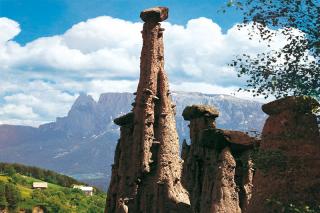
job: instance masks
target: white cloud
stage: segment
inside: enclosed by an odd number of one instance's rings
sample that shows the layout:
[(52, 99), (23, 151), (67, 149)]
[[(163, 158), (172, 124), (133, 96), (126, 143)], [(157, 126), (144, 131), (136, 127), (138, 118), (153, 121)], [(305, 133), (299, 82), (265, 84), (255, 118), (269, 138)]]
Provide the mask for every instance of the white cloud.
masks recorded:
[[(20, 28), (18, 23), (7, 18), (0, 18), (0, 111), (0, 123), (8, 122), (13, 123), (37, 125), (52, 120), (58, 116), (62, 116), (66, 114), (79, 92), (87, 92), (97, 98), (101, 92), (135, 91), (139, 75), (139, 64), (142, 41), (141, 35), (142, 23), (135, 23), (106, 16), (101, 16), (77, 24), (73, 26), (63, 34), (49, 37), (42, 37), (30, 42), (23, 46), (13, 40), (15, 36), (19, 34)], [(165, 28), (165, 64), (173, 90), (195, 91), (209, 93), (231, 94), (243, 83), (244, 79), (236, 78), (236, 72), (226, 65), (236, 54), (247, 53), (252, 54), (266, 50), (267, 45), (256, 40), (249, 40), (246, 30), (238, 30), (236, 26), (223, 33), (220, 27), (210, 19), (204, 18), (197, 18), (189, 21), (185, 26), (168, 23), (162, 23)], [(277, 37), (271, 47), (278, 48), (283, 44), (283, 37)], [(239, 96), (247, 97), (247, 93)]]
[(76, 98), (77, 94), (72, 95), (63, 91), (58, 88), (55, 88), (56, 85), (40, 81), (32, 81), (34, 82), (23, 83), (19, 86), (22, 90), (14, 90), (14, 92), (9, 92), (3, 95), (1, 99), (5, 102), (0, 105), (0, 121), (7, 120), (28, 120), (32, 119), (36, 120), (36, 125), (46, 122), (54, 120), (56, 116), (63, 115), (67, 113), (70, 108), (71, 104)]
[[(165, 23), (167, 31), (165, 39), (166, 49), (167, 69), (174, 81), (182, 80), (180, 76), (185, 76), (184, 81), (205, 82), (213, 85), (224, 86), (239, 86), (243, 84), (244, 79), (238, 79), (233, 69), (226, 65), (237, 55), (245, 53), (248, 54), (254, 54), (265, 51), (268, 48), (266, 43), (254, 39), (250, 41), (247, 34), (247, 27), (240, 30), (235, 26), (230, 29), (224, 34), (219, 26), (207, 18), (197, 18), (189, 21), (185, 27)], [(272, 44), (272, 48), (279, 48), (283, 43), (283, 38), (280, 36), (275, 38)]]
[(21, 32), (20, 27), (18, 23), (10, 19), (3, 17), (1, 18), (0, 16), (0, 27), (1, 31), (0, 36), (0, 45), (3, 44), (13, 38)]
[(134, 23), (127, 21), (106, 16), (102, 16), (94, 19), (90, 19), (85, 22), (82, 22), (75, 25), (64, 34), (63, 36), (65, 43), (69, 48), (73, 49), (77, 49), (85, 53), (89, 53), (104, 49), (110, 50), (115, 49), (123, 49), (127, 51), (131, 54), (136, 54), (137, 50), (137, 45), (141, 45), (142, 41), (141, 41), (139, 32), (142, 27), (142, 23)]
[(34, 113), (32, 108), (25, 105), (19, 105), (19, 106), (12, 104), (8, 104), (0, 108), (0, 116), (3, 115), (8, 115), (14, 118), (22, 118), (33, 119), (38, 117), (37, 114)]

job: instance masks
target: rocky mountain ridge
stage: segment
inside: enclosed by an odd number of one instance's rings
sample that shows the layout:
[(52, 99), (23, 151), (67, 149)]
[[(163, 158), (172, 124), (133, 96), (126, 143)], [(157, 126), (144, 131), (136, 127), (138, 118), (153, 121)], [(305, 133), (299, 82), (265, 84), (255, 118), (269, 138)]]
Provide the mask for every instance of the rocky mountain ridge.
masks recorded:
[[(0, 161), (9, 162), (18, 162), (43, 167), (73, 176), (79, 179), (101, 184), (105, 187), (105, 183), (109, 176), (110, 165), (112, 165), (115, 146), (119, 136), (119, 128), (113, 123), (113, 119), (122, 114), (129, 112), (135, 95), (129, 93), (103, 93), (97, 102), (90, 96), (82, 93), (77, 99), (66, 117), (57, 118), (55, 122), (44, 124), (37, 128), (23, 126), (5, 125), (0, 125)], [(265, 120), (265, 116), (261, 109), (261, 103), (241, 99), (226, 95), (222, 95), (181, 92), (172, 92), (173, 101), (176, 105), (176, 118), (177, 128), (181, 143), (183, 139), (189, 139), (189, 129), (186, 122), (182, 119), (182, 112), (185, 106), (193, 104), (204, 104), (216, 106), (220, 112), (220, 116), (217, 120), (217, 124), (219, 128), (224, 128), (245, 131), (255, 130), (260, 131)]]

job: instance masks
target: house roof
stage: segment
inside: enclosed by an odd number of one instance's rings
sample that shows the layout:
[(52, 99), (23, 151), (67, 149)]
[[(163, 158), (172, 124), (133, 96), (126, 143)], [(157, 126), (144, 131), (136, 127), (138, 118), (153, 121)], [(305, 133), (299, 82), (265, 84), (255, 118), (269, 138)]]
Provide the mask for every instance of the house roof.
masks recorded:
[(46, 182), (33, 182), (33, 187), (36, 188), (47, 188), (48, 187), (48, 183)]
[(79, 189), (83, 191), (93, 191), (93, 187), (87, 186), (78, 185), (74, 185), (73, 188), (75, 188)]

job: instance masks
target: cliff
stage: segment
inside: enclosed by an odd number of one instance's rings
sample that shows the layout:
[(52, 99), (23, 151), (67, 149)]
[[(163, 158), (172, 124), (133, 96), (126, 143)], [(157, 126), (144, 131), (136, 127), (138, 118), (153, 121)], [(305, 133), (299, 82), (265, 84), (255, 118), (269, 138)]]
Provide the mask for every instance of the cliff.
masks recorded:
[(263, 105), (262, 110), (269, 115), (263, 129), (260, 150), (256, 160), (255, 159), (257, 170), (254, 179), (254, 189), (251, 202), (247, 212), (274, 212), (282, 208), (288, 208), (291, 204), (298, 207), (307, 206), (314, 208), (319, 207), (320, 193), (320, 160), (319, 156), (320, 152), (320, 143), (319, 130), (316, 118), (312, 111), (319, 107), (319, 103), (310, 97), (288, 97)]

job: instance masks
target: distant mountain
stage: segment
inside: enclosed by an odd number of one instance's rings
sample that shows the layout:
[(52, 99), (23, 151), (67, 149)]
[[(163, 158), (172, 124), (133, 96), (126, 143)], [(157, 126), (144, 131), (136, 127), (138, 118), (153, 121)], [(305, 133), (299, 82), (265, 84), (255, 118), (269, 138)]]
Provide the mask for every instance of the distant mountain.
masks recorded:
[[(14, 162), (38, 166), (49, 169), (72, 176), (80, 180), (85, 180), (91, 183), (97, 183), (97, 186), (105, 186), (109, 178), (111, 170), (110, 166), (113, 162), (113, 157), (116, 144), (119, 137), (119, 127), (113, 123), (113, 119), (122, 114), (129, 112), (132, 108), (131, 104), (134, 99), (134, 95), (130, 93), (106, 93), (101, 95), (97, 102), (89, 95), (81, 94), (74, 103), (66, 117), (58, 117), (55, 122), (45, 124), (37, 128), (23, 126), (5, 125), (0, 125), (0, 161), (9, 162)], [(181, 115), (185, 106), (195, 104), (207, 104), (216, 106), (220, 110), (220, 115), (217, 121), (218, 127), (221, 128), (245, 131), (260, 131), (264, 122), (266, 117), (261, 110), (261, 103), (241, 99), (226, 95), (210, 95), (198, 93), (173, 92), (172, 97), (177, 106), (177, 112), (176, 119), (178, 132), (181, 140), (189, 138), (189, 130)]]

